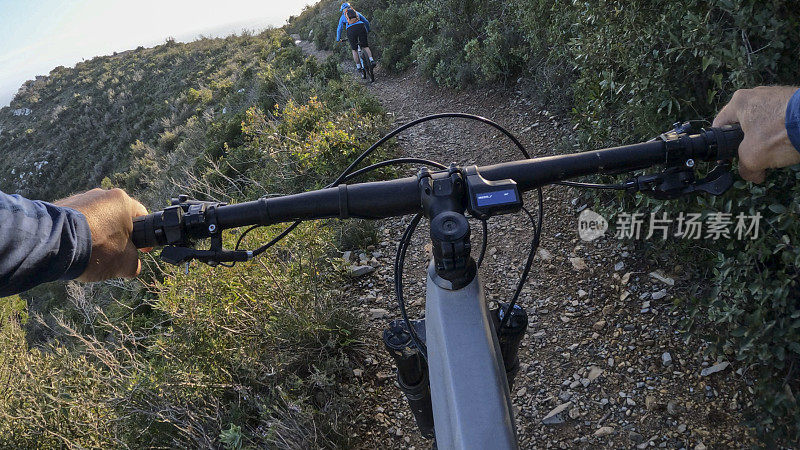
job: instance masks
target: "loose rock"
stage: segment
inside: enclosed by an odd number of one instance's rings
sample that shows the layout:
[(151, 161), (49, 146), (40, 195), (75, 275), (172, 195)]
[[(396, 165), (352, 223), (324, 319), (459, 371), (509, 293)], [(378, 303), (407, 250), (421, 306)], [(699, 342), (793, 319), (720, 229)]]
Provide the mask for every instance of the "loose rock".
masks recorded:
[(389, 312), (385, 309), (381, 308), (371, 308), (370, 311), (371, 316), (373, 320), (378, 320), (387, 318), (389, 316)]
[(542, 419), (542, 423), (546, 425), (554, 425), (562, 423), (565, 421), (564, 412), (572, 406), (572, 402), (568, 402), (558, 406), (552, 410)]
[(600, 368), (596, 366), (592, 366), (590, 369), (589, 373), (587, 376), (587, 378), (590, 382), (595, 380), (597, 378), (603, 373), (603, 369)]
[(349, 275), (354, 278), (363, 276), (373, 272), (375, 269), (374, 267), (367, 265), (362, 265), (358, 266), (351, 266), (350, 269)]
[(675, 282), (673, 278), (667, 277), (657, 271), (656, 271), (649, 273), (650, 277), (651, 277), (670, 286), (674, 286)]
[(662, 290), (655, 292), (652, 293), (651, 298), (654, 300), (659, 300), (664, 298), (665, 296), (666, 298), (667, 293), (665, 289), (662, 289)]
[(727, 362), (721, 362), (723, 363), (716, 364), (710, 367), (704, 368), (701, 372), (701, 376), (705, 377), (718, 372), (725, 370), (730, 364)]
[(613, 427), (607, 426), (603, 426), (598, 429), (594, 432), (594, 436), (596, 436), (600, 437), (609, 435), (614, 433), (615, 431)]
[(571, 257), (573, 258), (569, 258), (569, 260), (575, 270), (583, 270), (587, 269), (587, 266), (583, 259), (579, 257)]

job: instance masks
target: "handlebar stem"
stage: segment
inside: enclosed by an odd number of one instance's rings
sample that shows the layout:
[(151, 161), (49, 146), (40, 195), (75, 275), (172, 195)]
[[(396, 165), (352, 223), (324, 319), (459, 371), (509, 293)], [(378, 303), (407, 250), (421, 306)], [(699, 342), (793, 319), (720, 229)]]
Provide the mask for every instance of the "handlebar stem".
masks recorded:
[(454, 164), (445, 172), (430, 173), (427, 169), (421, 169), (418, 176), (423, 213), (430, 219), (430, 235), (432, 243), (433, 261), (429, 269), (432, 280), (442, 288), (450, 290), (460, 289), (472, 282), (477, 273), (477, 265), (471, 256), (470, 229), (469, 224), (465, 216), (465, 205), (466, 187), (461, 171)]

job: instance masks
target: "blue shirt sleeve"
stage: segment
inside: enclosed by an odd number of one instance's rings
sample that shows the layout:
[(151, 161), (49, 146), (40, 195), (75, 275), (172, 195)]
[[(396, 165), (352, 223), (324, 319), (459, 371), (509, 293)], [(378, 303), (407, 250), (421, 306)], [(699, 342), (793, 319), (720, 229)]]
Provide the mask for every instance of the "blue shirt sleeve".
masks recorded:
[(791, 98), (787, 106), (785, 120), (785, 124), (789, 138), (796, 150), (800, 153), (800, 89), (798, 89)]
[(41, 201), (32, 201), (16, 195), (10, 195), (0, 192), (0, 297), (16, 294), (46, 282), (76, 278), (84, 272), (90, 260), (92, 243), (91, 234), (87, 220), (80, 212), (70, 208), (61, 207)]
[(337, 29), (336, 39), (337, 41), (341, 40), (341, 33), (343, 29), (346, 22), (345, 21), (344, 15), (343, 14), (340, 18)]
[(358, 15), (361, 21), (363, 21), (365, 24), (366, 29), (369, 33), (370, 29), (370, 25), (368, 20), (359, 12), (358, 11)]

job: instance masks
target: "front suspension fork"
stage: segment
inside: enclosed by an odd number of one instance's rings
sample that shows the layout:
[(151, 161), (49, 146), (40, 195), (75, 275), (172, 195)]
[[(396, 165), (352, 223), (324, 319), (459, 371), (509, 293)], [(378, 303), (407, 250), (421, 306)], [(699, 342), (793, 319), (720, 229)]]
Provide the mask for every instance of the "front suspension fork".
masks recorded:
[[(391, 322), (383, 334), (383, 340), (387, 350), (394, 359), (397, 370), (397, 384), (406, 397), (422, 437), (434, 438), (434, 427), (432, 406), (427, 364), (422, 354), (413, 342), (404, 321), (399, 319)], [(508, 307), (508, 303), (502, 303), (499, 308), (491, 311), (492, 322), (497, 334), (509, 388), (513, 387), (514, 381), (520, 367), (518, 351), (528, 324), (527, 312), (517, 304), (513, 309), (511, 315), (502, 331), (499, 327)], [(425, 338), (425, 319), (410, 321), (424, 344)]]

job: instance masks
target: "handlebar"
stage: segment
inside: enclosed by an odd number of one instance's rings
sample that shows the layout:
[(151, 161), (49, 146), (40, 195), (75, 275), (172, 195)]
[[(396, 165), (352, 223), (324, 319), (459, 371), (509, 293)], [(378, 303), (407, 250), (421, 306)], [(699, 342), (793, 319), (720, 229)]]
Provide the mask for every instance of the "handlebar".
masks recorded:
[[(134, 218), (132, 240), (137, 248), (187, 244), (186, 239), (200, 239), (218, 235), (222, 230), (254, 225), (270, 225), (283, 222), (329, 218), (351, 218), (376, 219), (400, 216), (420, 212), (422, 208), (419, 177), (408, 177), (386, 181), (370, 182), (349, 185), (343, 184), (330, 188), (273, 198), (265, 198), (233, 205), (215, 204), (177, 204), (155, 213)], [(610, 174), (639, 170), (656, 165), (681, 166), (695, 160), (706, 161), (728, 160), (736, 156), (743, 134), (738, 124), (706, 129), (696, 134), (682, 133), (662, 135), (662, 139), (630, 145), (578, 153), (507, 162), (476, 168), (480, 175), (488, 181), (513, 180), (521, 192), (582, 176), (597, 174)]]

